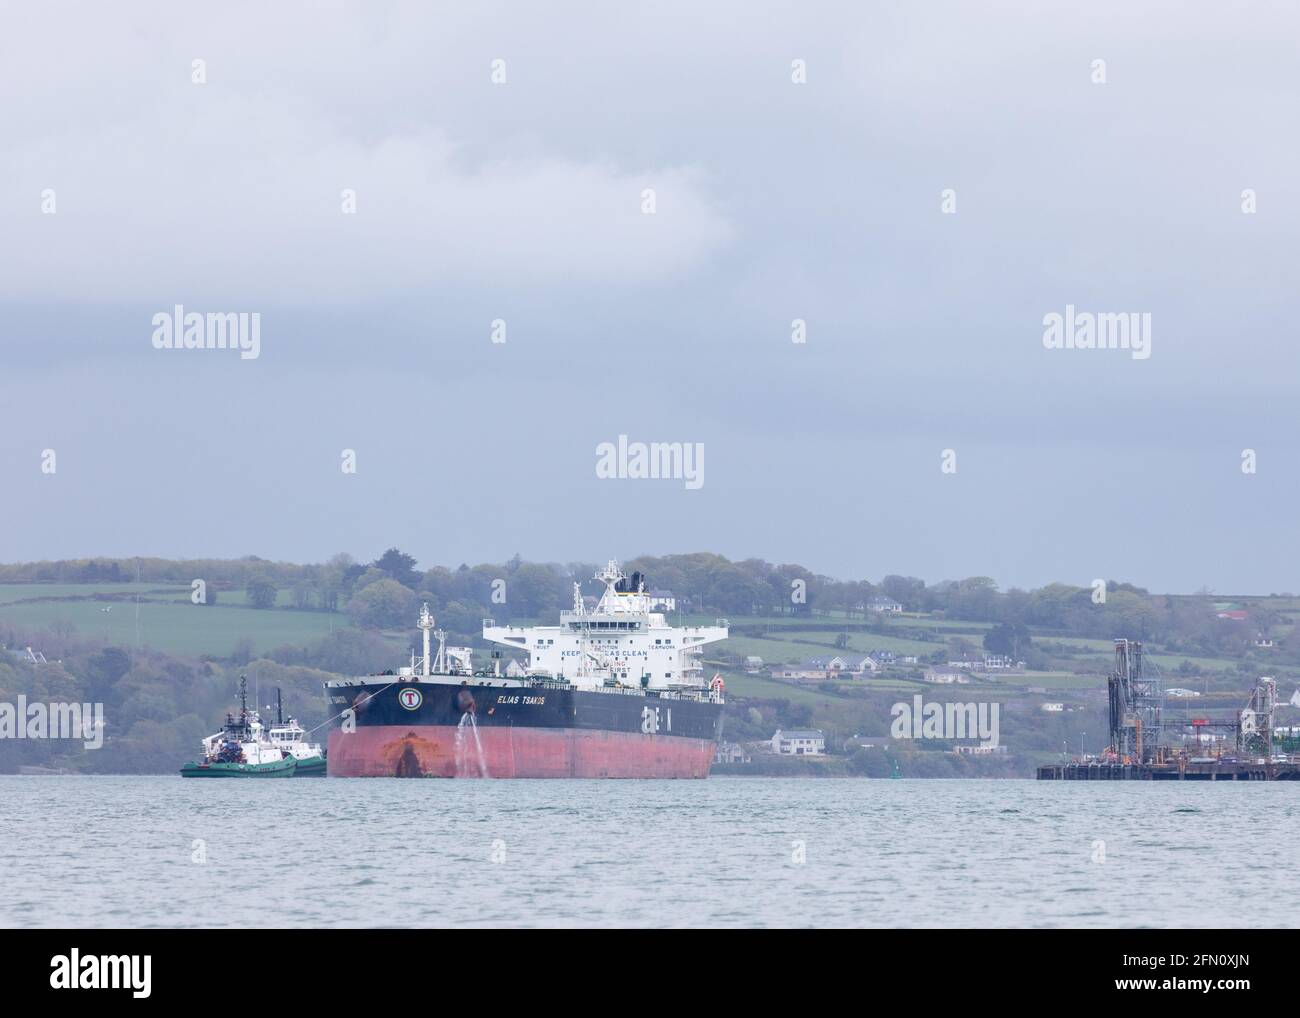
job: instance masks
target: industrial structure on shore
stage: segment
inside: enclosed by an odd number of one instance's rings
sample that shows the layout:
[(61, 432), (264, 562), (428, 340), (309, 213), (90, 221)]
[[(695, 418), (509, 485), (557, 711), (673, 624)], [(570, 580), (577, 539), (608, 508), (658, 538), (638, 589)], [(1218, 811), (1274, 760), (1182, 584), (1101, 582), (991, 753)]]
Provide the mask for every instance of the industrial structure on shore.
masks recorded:
[(1296, 754), (1291, 730), (1275, 745), (1274, 715), (1277, 705), (1276, 680), (1266, 677), (1260, 678), (1245, 707), (1227, 716), (1213, 717), (1203, 710), (1191, 717), (1186, 706), (1169, 707), (1158, 674), (1151, 674), (1144, 666), (1142, 643), (1123, 639), (1115, 641), (1115, 666), (1108, 680), (1109, 744), (1102, 754), (1037, 768), (1039, 780), (1300, 780), (1300, 754)]

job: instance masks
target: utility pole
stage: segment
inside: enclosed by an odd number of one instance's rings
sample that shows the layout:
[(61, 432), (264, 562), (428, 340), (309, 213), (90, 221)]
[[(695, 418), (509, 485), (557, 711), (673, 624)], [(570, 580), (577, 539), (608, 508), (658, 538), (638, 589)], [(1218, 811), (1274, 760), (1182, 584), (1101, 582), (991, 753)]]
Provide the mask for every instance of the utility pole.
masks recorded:
[(135, 597), (135, 646), (137, 650), (140, 648), (141, 641), (140, 626), (140, 598), (139, 585), (141, 581), (141, 567), (140, 560), (137, 556), (137, 589)]

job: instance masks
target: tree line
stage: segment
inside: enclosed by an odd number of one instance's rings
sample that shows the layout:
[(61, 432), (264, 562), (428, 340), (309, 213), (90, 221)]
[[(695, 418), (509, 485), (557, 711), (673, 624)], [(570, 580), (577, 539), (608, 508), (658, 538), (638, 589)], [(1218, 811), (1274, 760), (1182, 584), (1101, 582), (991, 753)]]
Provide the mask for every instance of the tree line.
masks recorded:
[[(1108, 581), (1103, 589), (1057, 582), (1033, 590), (1000, 589), (993, 578), (981, 576), (929, 584), (917, 577), (889, 574), (877, 581), (836, 579), (795, 564), (775, 564), (756, 558), (733, 561), (711, 552), (634, 558), (623, 563), (624, 571), (644, 573), (651, 588), (672, 591), (680, 614), (739, 616), (830, 616), (886, 623), (871, 605), (879, 597), (898, 602), (906, 612), (956, 620), (1034, 628), (1083, 637), (1108, 638), (1121, 635), (1161, 642), (1176, 652), (1211, 655), (1238, 654), (1284, 620), (1276, 613), (1256, 605), (1246, 621), (1218, 618), (1206, 597), (1157, 595), (1128, 582)], [(487, 616), (501, 621), (550, 620), (572, 604), (574, 582), (589, 596), (604, 589), (592, 579), (597, 563), (532, 563), (517, 555), (507, 562), (421, 567), (414, 556), (392, 547), (371, 562), (360, 562), (342, 553), (320, 564), (295, 564), (258, 558), (177, 560), (100, 558), (0, 565), (0, 583), (146, 582), (189, 585), (196, 577), (205, 580), (211, 604), (220, 602), (221, 591), (244, 591), (251, 606), (268, 609), (283, 603), (298, 610), (344, 612), (358, 626), (369, 628), (410, 628), (423, 601), (430, 601), (442, 626), (455, 633), (474, 634)], [(888, 620), (889, 625), (906, 626), (906, 618)]]

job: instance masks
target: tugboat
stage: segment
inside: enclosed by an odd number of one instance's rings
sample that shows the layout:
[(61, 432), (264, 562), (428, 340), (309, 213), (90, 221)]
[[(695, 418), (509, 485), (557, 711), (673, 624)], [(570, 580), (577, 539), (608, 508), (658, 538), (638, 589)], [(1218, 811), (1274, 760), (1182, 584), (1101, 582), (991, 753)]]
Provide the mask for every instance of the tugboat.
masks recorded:
[(296, 766), (293, 773), (295, 777), (326, 777), (326, 757), (320, 745), (304, 741), (307, 733), (294, 717), (284, 718), (280, 688), (276, 688), (277, 721), (269, 730), (269, 742), (285, 755), (294, 758)]
[(180, 770), (181, 777), (292, 777), (298, 765), (295, 756), (282, 751), (267, 738), (258, 713), (247, 709), (246, 676), (240, 676), (240, 709), (238, 717), (229, 714), (221, 731), (204, 739), (202, 760), (187, 762)]

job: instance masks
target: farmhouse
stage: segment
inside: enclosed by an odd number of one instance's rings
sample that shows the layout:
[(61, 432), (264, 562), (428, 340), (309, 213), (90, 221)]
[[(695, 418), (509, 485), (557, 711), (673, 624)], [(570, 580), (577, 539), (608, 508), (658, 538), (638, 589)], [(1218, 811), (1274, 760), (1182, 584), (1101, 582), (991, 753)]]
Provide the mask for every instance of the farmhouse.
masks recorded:
[(773, 667), (770, 672), (771, 678), (795, 681), (820, 681), (825, 679), (827, 675), (827, 670), (824, 663), (819, 663), (816, 659), (791, 665), (778, 665)]
[(958, 669), (979, 672), (1010, 671), (1023, 670), (1025, 666), (1025, 661), (1013, 662), (1009, 657), (1002, 655), (987, 655), (984, 659), (967, 660), (969, 659), (949, 661), (947, 666), (951, 669)]
[(775, 665), (770, 672), (772, 678), (796, 681), (823, 681), (829, 679), (859, 677), (866, 674), (877, 674), (880, 670), (880, 665), (869, 655), (861, 657), (836, 655), (828, 658), (812, 658), (795, 665)]
[(772, 752), (781, 755), (798, 755), (813, 756), (824, 755), (825, 751), (824, 733), (819, 730), (794, 730), (787, 732), (777, 729), (771, 740)]

